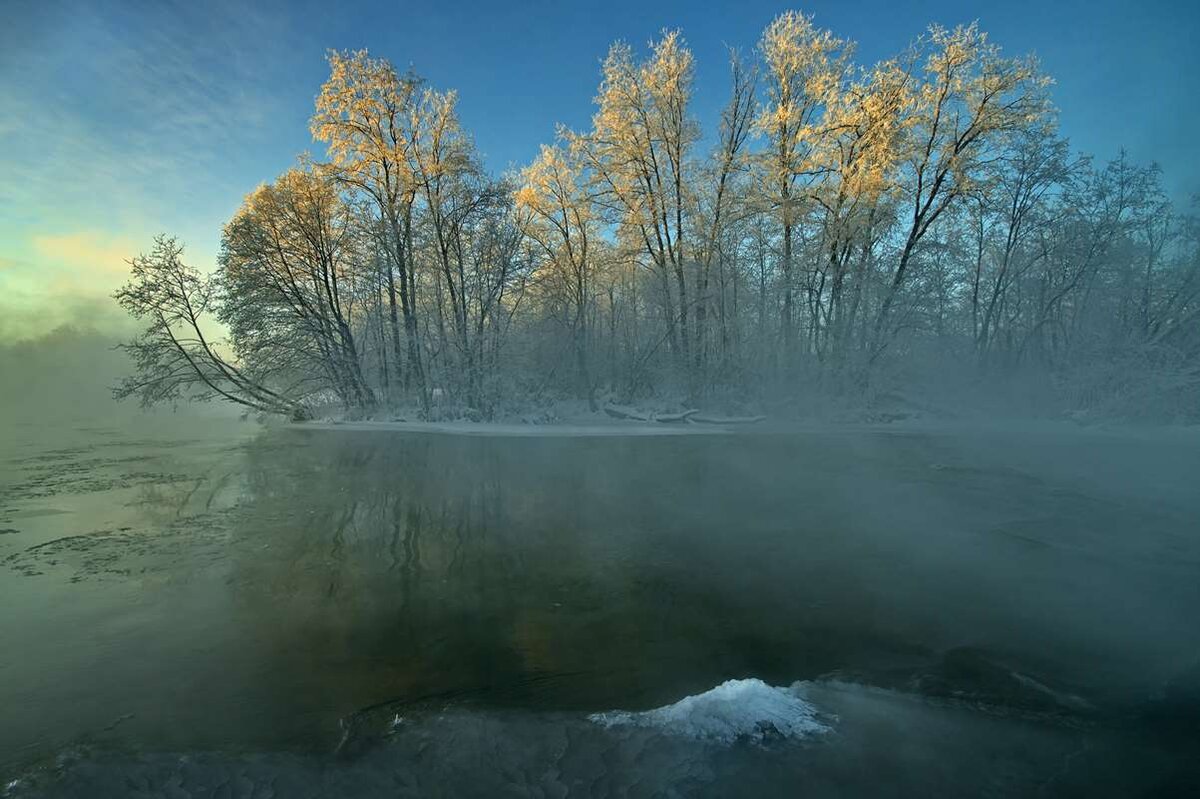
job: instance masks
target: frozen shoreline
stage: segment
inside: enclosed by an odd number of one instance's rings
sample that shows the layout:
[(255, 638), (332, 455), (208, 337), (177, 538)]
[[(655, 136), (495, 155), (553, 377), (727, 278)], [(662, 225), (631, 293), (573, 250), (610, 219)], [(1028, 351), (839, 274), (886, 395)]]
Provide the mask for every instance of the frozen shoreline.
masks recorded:
[(706, 435), (786, 435), (861, 433), (958, 435), (963, 434), (1038, 434), (1089, 437), (1110, 437), (1148, 441), (1190, 442), (1200, 447), (1200, 425), (1138, 426), (1112, 423), (1082, 425), (1073, 421), (1037, 419), (987, 420), (966, 419), (956, 420), (917, 418), (885, 422), (875, 421), (767, 420), (753, 424), (709, 424), (623, 420), (589, 417), (542, 423), (511, 422), (356, 420), (321, 419), (303, 422), (289, 422), (284, 425), (290, 429), (359, 431), (492, 437), (644, 437)]
[(735, 430), (719, 425), (676, 424), (646, 422), (573, 422), (538, 424), (455, 421), (444, 422), (400, 421), (324, 421), (289, 423), (292, 429), (342, 430), (474, 436), (513, 437), (582, 437), (712, 435), (730, 434)]

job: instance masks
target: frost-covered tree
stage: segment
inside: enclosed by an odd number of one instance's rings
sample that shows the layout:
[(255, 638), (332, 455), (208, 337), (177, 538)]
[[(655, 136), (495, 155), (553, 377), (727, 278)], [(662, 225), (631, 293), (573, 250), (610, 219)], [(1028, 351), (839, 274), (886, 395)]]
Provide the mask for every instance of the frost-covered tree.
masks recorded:
[(225, 228), (217, 276), (224, 295), (217, 316), (228, 327), (240, 362), (254, 366), (255, 372), (333, 392), (345, 407), (372, 408), (376, 396), (364, 376), (363, 363), (354, 330), (356, 312), (365, 303), (370, 277), (361, 263), (361, 235), (355, 228), (351, 209), (341, 200), (335, 183), (326, 173), (310, 168), (295, 168), (252, 192)]
[[(400, 75), (387, 60), (371, 58), (366, 51), (329, 53), (330, 75), (319, 93), (310, 126), (314, 139), (325, 142), (338, 180), (363, 196), (372, 210), (373, 222), (371, 233), (378, 239), (391, 323), (390, 330), (397, 375), (414, 387), (426, 405), (429, 400), (420, 345), (412, 230), (414, 204), (420, 187), (416, 169), (416, 143), (427, 123), (422, 96), (422, 81), (413, 74)], [(397, 309), (397, 297), (405, 331), (403, 351)]]
[(805, 214), (813, 205), (811, 186), (820, 178), (824, 112), (837, 102), (843, 86), (849, 53), (845, 42), (814, 26), (811, 17), (788, 11), (776, 18), (766, 29), (759, 44), (766, 87), (766, 97), (755, 121), (756, 129), (767, 138), (767, 147), (760, 160), (760, 192), (766, 206), (778, 220), (782, 230), (781, 259), (782, 307), (781, 328), (785, 361), (790, 360), (796, 341), (794, 235)]
[(693, 255), (688, 237), (695, 167), (691, 152), (700, 132), (689, 111), (693, 76), (693, 57), (678, 31), (667, 31), (651, 46), (652, 54), (639, 62), (630, 46), (618, 42), (610, 50), (602, 68), (603, 79), (596, 100), (597, 110), (590, 133), (569, 136), (571, 148), (580, 154), (594, 178), (597, 201), (612, 212), (611, 220), (622, 226), (627, 241), (636, 242), (661, 280), (661, 300), (670, 348), (685, 373), (690, 367), (691, 341), (689, 319), (695, 299), (688, 283), (689, 263)]
[(596, 410), (595, 383), (590, 359), (591, 335), (591, 309), (596, 289), (597, 256), (599, 248), (599, 222), (595, 214), (596, 201), (582, 158), (558, 146), (543, 146), (538, 158), (522, 173), (522, 186), (517, 195), (518, 208), (526, 215), (525, 231), (541, 250), (542, 264), (535, 277), (547, 307), (555, 310), (569, 332), (577, 370), (579, 393), (587, 399), (592, 410)]
[(151, 252), (130, 260), (131, 279), (114, 294), (116, 300), (132, 317), (147, 325), (141, 334), (120, 346), (133, 361), (134, 373), (113, 389), (115, 398), (137, 397), (145, 408), (163, 402), (223, 400), (248, 409), (302, 418), (308, 414), (302, 400), (286, 390), (275, 390), (267, 386), (264, 380), (224, 352), (223, 342), (215, 338), (212, 325), (221, 300), (216, 282), (182, 261), (183, 248), (176, 239), (159, 236)]
[[(733, 57), (729, 100), (706, 131), (692, 109), (696, 62), (679, 31), (666, 30), (643, 52), (618, 41), (603, 59), (590, 127), (567, 130), (517, 174), (492, 175), (459, 115), (459, 97), (364, 51), (332, 53), (309, 127), (326, 152), (251, 193), (224, 231), (221, 260), (211, 277), (181, 263), (178, 243), (164, 239), (134, 264), (133, 280), (117, 299), (150, 326), (128, 347), (138, 372), (117, 391), (151, 402), (196, 395), (289, 414), (327, 402), (358, 413), (482, 418), (552, 401), (752, 406), (799, 413), (918, 393), (930, 407), (963, 390), (999, 404), (1011, 384), (1059, 409), (1200, 416), (1200, 226), (1164, 194), (1157, 166), (1135, 164), (1123, 155), (1102, 167), (1075, 153), (1058, 134), (1047, 79), (1031, 58), (1005, 56), (976, 25), (929, 31), (878, 64), (856, 64), (853, 43), (789, 11), (768, 22), (749, 61)], [(229, 339), (212, 342), (220, 323)]]

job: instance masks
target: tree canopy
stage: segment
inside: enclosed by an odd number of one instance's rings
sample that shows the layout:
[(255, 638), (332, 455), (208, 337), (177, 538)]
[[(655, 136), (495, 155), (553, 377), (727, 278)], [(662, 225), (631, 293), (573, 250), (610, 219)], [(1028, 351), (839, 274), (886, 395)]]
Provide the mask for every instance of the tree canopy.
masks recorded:
[[(1157, 167), (1133, 165), (1122, 153), (1106, 165), (1076, 154), (1058, 133), (1050, 81), (1033, 58), (1007, 56), (976, 26), (936, 27), (878, 64), (857, 64), (853, 43), (789, 11), (769, 23), (750, 58), (731, 52), (730, 101), (710, 131), (693, 114), (694, 57), (680, 31), (666, 30), (643, 50), (616, 42), (602, 62), (592, 122), (585, 130), (560, 129), (528, 166), (509, 175), (490, 175), (458, 115), (458, 96), (365, 51), (329, 53), (329, 77), (317, 95), (310, 132), (327, 149), (250, 193), (224, 230), (220, 260), (211, 276), (184, 264), (180, 243), (166, 237), (132, 263), (131, 281), (115, 296), (147, 329), (128, 346), (136, 371), (116, 392), (151, 402), (213, 397), (269, 412), (304, 414), (326, 405), (369, 414), (416, 407), (418, 414), (483, 418), (561, 400), (703, 404), (796, 411), (853, 400), (863, 406), (902, 389), (929, 404), (951, 404), (964, 391), (1019, 400), (997, 388), (1020, 384), (1048, 408), (1127, 414), (1200, 415), (1200, 223), (1165, 198)], [(227, 341), (210, 338), (223, 325)]]

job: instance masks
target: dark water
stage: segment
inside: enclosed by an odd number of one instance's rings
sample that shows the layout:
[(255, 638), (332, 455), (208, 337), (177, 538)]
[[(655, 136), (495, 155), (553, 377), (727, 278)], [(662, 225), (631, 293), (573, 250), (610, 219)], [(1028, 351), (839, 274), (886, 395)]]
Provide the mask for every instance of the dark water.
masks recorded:
[[(1200, 453), (1195, 437), (1050, 431), (850, 431), (678, 437), (500, 438), (305, 429), (259, 432), (248, 426), (216, 421), (138, 431), (102, 427), (14, 431), (0, 473), (0, 790), (12, 796), (797, 795), (1187, 795), (1200, 777)], [(632, 724), (604, 726), (589, 714), (670, 706), (691, 695), (711, 703)], [(792, 701), (811, 710), (823, 731), (790, 734), (781, 719)], [(750, 728), (718, 741), (710, 723), (735, 725), (749, 713)], [(705, 694), (730, 679), (742, 694)]]

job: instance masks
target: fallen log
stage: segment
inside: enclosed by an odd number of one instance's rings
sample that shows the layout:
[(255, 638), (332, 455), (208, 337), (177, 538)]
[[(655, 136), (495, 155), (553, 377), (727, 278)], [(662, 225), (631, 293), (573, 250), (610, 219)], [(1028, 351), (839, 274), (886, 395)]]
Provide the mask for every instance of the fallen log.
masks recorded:
[(728, 425), (753, 424), (764, 421), (767, 416), (729, 417), (719, 417), (694, 414), (689, 417), (687, 421), (703, 424)]
[(665, 414), (658, 414), (654, 416), (654, 421), (661, 423), (676, 423), (687, 422), (694, 416), (700, 412), (696, 409), (691, 409), (679, 413)]
[(606, 405), (604, 408), (605, 413), (611, 417), (616, 419), (640, 421), (645, 422), (652, 420), (631, 410), (612, 405)]

